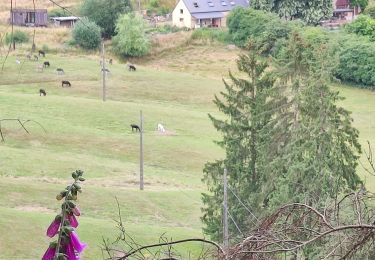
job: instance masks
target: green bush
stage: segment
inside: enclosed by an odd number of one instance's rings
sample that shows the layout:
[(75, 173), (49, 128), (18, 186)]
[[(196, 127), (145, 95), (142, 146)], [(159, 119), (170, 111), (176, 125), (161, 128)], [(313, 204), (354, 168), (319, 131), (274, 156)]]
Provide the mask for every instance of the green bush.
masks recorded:
[(85, 49), (95, 49), (99, 47), (101, 40), (101, 36), (100, 27), (93, 22), (91, 21), (87, 18), (83, 18), (78, 22), (76, 23), (72, 33), (74, 43)]
[(16, 44), (20, 44), (29, 42), (29, 35), (23, 31), (15, 30), (13, 33), (13, 38), (11, 33), (7, 33), (5, 37), (5, 42), (8, 46), (12, 41), (13, 43), (13, 39)]
[(51, 10), (48, 12), (48, 16), (51, 17), (60, 17), (69, 16), (69, 14), (64, 10), (60, 8), (55, 9)]
[(164, 25), (162, 26), (151, 27), (146, 29), (146, 33), (156, 33), (165, 34), (178, 32), (184, 29), (174, 26), (168, 25)]
[(375, 90), (375, 44), (371, 42), (366, 41), (362, 38), (355, 38), (347, 37), (341, 41), (341, 46), (339, 56), (339, 62), (335, 70), (335, 76), (340, 79), (344, 81), (349, 81), (354, 82), (363, 86), (370, 89)]
[(347, 24), (345, 28), (347, 32), (369, 37), (370, 40), (374, 41), (375, 39), (375, 19), (373, 19), (369, 16), (364, 15), (360, 15), (356, 20), (349, 24)]
[(229, 29), (229, 33), (234, 43), (238, 46), (245, 47), (251, 37), (253, 42), (261, 49), (263, 53), (274, 53), (279, 41), (285, 40), (296, 25), (292, 23), (285, 22), (273, 14), (262, 11), (252, 9), (236, 8), (228, 15), (227, 24)]
[(375, 19), (375, 4), (371, 4), (373, 5), (368, 6), (363, 13), (364, 14), (369, 16), (374, 19)]
[(121, 15), (117, 22), (116, 29), (117, 35), (114, 37), (112, 42), (114, 51), (118, 54), (125, 57), (131, 56), (132, 57), (137, 57), (142, 56), (148, 53), (150, 49), (150, 42), (146, 34), (147, 25), (141, 16), (132, 13)]
[(115, 35), (115, 31), (117, 19), (121, 14), (126, 13), (131, 11), (131, 5), (130, 0), (84, 0), (81, 9), (81, 15), (88, 17), (92, 21), (102, 28), (102, 32), (104, 37), (109, 38)]
[(230, 41), (230, 37), (228, 33), (228, 31), (214, 28), (201, 28), (193, 31), (191, 38), (193, 40), (207, 40), (211, 42), (216, 41), (224, 43), (229, 43)]

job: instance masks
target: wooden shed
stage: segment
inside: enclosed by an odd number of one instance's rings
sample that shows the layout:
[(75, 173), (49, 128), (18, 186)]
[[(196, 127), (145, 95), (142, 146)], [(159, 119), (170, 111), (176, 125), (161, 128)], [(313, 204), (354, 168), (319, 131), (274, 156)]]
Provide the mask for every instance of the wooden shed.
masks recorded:
[(72, 16), (68, 16), (70, 17), (54, 17), (50, 19), (53, 20), (56, 27), (66, 27), (70, 28), (74, 27), (75, 23), (81, 19), (78, 17)]
[(11, 13), (9, 14), (11, 15), (9, 21), (12, 24), (12, 20), (14, 25), (23, 26), (47, 26), (48, 22), (48, 20), (47, 9), (13, 9)]

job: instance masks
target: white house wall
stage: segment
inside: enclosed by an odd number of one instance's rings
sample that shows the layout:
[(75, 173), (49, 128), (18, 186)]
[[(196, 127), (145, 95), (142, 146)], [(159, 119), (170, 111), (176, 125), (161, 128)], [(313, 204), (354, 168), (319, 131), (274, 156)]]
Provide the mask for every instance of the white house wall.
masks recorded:
[[(179, 27), (185, 27), (192, 28), (192, 22), (193, 18), (190, 14), (186, 6), (182, 0), (180, 0), (176, 6), (172, 13), (172, 17), (173, 25)], [(181, 11), (182, 9), (182, 13), (181, 15)]]

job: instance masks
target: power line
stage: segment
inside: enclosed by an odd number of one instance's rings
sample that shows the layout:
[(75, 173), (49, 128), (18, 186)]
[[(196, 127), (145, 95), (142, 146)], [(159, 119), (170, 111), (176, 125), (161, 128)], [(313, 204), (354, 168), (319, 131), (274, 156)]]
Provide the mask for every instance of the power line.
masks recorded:
[(229, 209), (227, 212), (229, 216), (229, 217), (232, 221), (237, 229), (241, 234), (243, 236), (244, 236), (243, 232), (241, 230), (231, 214), (230, 215)]
[[(260, 221), (258, 219), (252, 212), (242, 201), (230, 187), (228, 185), (228, 188), (231, 192), (237, 199), (244, 208), (254, 217), (256, 221)], [(251, 220), (253, 223), (253, 224), (257, 225), (256, 224), (251, 218)]]
[[(59, 7), (65, 11), (69, 13), (73, 16), (77, 17), (79, 17), (68, 9), (69, 8), (64, 7), (55, 1), (53, 0), (48, 0), (52, 3)], [(83, 25), (84, 24), (89, 30), (91, 28), (87, 25), (80, 19), (80, 23), (81, 21)]]

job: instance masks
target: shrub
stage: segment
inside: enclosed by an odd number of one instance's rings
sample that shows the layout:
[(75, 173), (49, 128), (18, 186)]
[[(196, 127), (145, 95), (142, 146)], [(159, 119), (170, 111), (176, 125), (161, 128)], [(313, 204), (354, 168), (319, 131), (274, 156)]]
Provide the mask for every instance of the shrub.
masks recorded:
[(56, 8), (58, 9), (54, 9), (48, 12), (48, 16), (51, 17), (62, 17), (70, 15), (66, 13), (65, 10), (64, 10), (60, 8)]
[(183, 29), (175, 26), (168, 25), (164, 25), (162, 26), (151, 27), (146, 29), (146, 33), (156, 33), (165, 34), (178, 32), (182, 30)]
[(375, 4), (371, 4), (373, 5), (368, 6), (363, 13), (364, 14), (369, 16), (374, 19), (375, 19)]
[(145, 22), (141, 16), (132, 13), (130, 14), (125, 14), (120, 17), (117, 23), (116, 28), (117, 35), (113, 39), (113, 47), (115, 52), (120, 55), (125, 57), (129, 56), (136, 57), (142, 56), (148, 53), (150, 49), (150, 42), (145, 32), (147, 27)]
[(341, 45), (339, 57), (339, 62), (335, 70), (335, 76), (340, 79), (346, 81), (351, 81), (360, 84), (365, 85), (364, 87), (370, 88), (375, 90), (375, 44), (371, 42), (367, 42), (362, 38), (356, 39), (349, 37), (347, 37), (341, 41)]
[(193, 40), (207, 40), (211, 42), (216, 41), (226, 43), (230, 42), (230, 37), (227, 31), (219, 29), (211, 28), (201, 28), (193, 31), (191, 38)]
[(247, 44), (250, 37), (261, 50), (265, 53), (271, 53), (274, 51), (274, 47), (278, 45), (278, 41), (287, 38), (292, 29), (296, 25), (281, 20), (276, 15), (252, 9), (237, 8), (232, 11), (228, 17), (227, 22), (229, 33), (234, 43), (242, 48)]
[(369, 16), (364, 15), (360, 15), (356, 20), (349, 24), (345, 27), (346, 31), (350, 33), (353, 33), (364, 36), (368, 36), (371, 41), (375, 40), (375, 19), (373, 19)]
[(25, 43), (29, 41), (29, 35), (23, 31), (15, 30), (13, 33), (13, 38), (11, 33), (7, 33), (5, 37), (5, 42), (7, 45), (14, 41), (16, 43), (20, 44)]
[(86, 18), (82, 18), (75, 26), (72, 33), (73, 39), (75, 43), (76, 44), (85, 49), (94, 49), (99, 47), (101, 40), (100, 27), (93, 22)]
[(84, 0), (81, 9), (81, 15), (88, 17), (92, 21), (93, 21), (102, 28), (102, 32), (104, 37), (109, 38), (115, 35), (116, 22), (119, 16), (124, 13), (130, 12), (132, 8), (131, 7), (130, 0)]
[(150, 0), (150, 1), (147, 6), (147, 14), (148, 16), (157, 15), (164, 15), (168, 13), (169, 13), (170, 9), (167, 7), (160, 4), (159, 0)]

